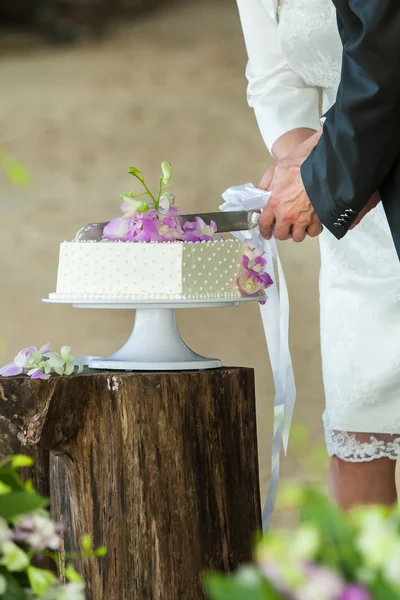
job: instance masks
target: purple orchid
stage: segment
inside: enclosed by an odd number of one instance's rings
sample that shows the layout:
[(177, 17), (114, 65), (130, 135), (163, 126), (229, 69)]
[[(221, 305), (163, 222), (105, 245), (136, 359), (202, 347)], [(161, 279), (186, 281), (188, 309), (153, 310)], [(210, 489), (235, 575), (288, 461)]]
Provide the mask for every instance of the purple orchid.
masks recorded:
[(339, 599), (340, 600), (372, 600), (372, 598), (367, 590), (363, 586), (356, 584), (351, 584), (345, 589)]
[[(244, 297), (251, 297), (264, 295), (265, 289), (269, 287), (273, 284), (273, 280), (267, 272), (265, 272), (266, 260), (261, 249), (252, 249), (250, 246), (242, 258), (242, 263), (237, 281), (238, 287)], [(265, 305), (265, 300), (260, 302)]]
[(249, 269), (258, 273), (261, 273), (264, 269), (266, 265), (266, 260), (264, 256), (263, 250), (259, 249), (253, 249), (249, 248), (244, 256), (242, 261), (244, 266)]
[(190, 222), (186, 222), (183, 227), (184, 231), (183, 241), (187, 241), (194, 242), (203, 241), (207, 242), (216, 239), (215, 235), (217, 231), (217, 227), (215, 222), (211, 221), (209, 225), (206, 224), (201, 217), (196, 217), (194, 221)]
[(103, 232), (103, 239), (110, 240), (115, 240), (126, 241), (128, 240), (131, 227), (130, 221), (122, 218), (115, 218), (110, 221), (106, 226)]
[(75, 362), (75, 357), (70, 354), (70, 348), (66, 346), (62, 346), (60, 355), (50, 352), (50, 344), (45, 344), (38, 350), (33, 346), (22, 350), (17, 354), (12, 363), (9, 363), (0, 369), (0, 376), (5, 377), (11, 377), (25, 374), (32, 379), (49, 379), (51, 372), (55, 372), (60, 375), (69, 375), (73, 373), (77, 365), (79, 373), (83, 367), (80, 363)]
[(159, 221), (158, 230), (158, 234), (162, 236), (165, 240), (170, 241), (179, 241), (182, 239), (183, 231), (181, 227), (178, 219), (171, 217), (164, 217)]
[(26, 374), (32, 379), (40, 379), (45, 380), (49, 379), (51, 375), (49, 374), (44, 373), (38, 368), (34, 369), (33, 369)]
[(155, 217), (151, 217), (145, 216), (141, 221), (141, 226), (135, 233), (133, 237), (133, 241), (156, 242), (161, 242), (165, 241), (162, 235), (159, 234), (158, 229), (159, 220)]
[(19, 375), (23, 373), (23, 369), (22, 368), (17, 366), (14, 362), (12, 362), (5, 365), (1, 368), (0, 369), (0, 376), (3, 377), (11, 377)]
[(196, 223), (200, 241), (211, 241), (214, 237), (217, 231), (217, 227), (215, 222), (212, 220), (208, 226), (200, 217), (196, 217), (195, 221)]
[(21, 369), (21, 373), (26, 366), (30, 364), (31, 359), (34, 353), (37, 352), (36, 347), (31, 346), (33, 347), (29, 347), (22, 350), (15, 356), (14, 361), (15, 365)]
[(258, 275), (254, 272), (242, 267), (240, 271), (238, 276), (237, 283), (239, 289), (243, 296), (248, 297), (252, 297), (256, 296), (263, 295), (264, 291), (264, 286), (262, 281)]
[(159, 211), (162, 215), (167, 216), (175, 217), (179, 215), (179, 210), (177, 207), (173, 206), (175, 201), (175, 196), (170, 193), (165, 193), (161, 195), (159, 202)]
[(340, 574), (322, 565), (308, 562), (301, 561), (298, 565), (302, 573), (303, 581), (298, 583), (290, 593), (291, 600), (339, 600), (342, 596), (345, 586), (345, 582)]

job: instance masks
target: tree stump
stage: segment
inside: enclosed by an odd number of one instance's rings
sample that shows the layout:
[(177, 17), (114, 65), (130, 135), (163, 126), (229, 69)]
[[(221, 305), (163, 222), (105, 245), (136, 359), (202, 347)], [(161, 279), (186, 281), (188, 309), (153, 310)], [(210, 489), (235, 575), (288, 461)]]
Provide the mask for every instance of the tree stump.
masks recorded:
[(253, 535), (261, 526), (254, 382), (253, 370), (241, 368), (224, 368), (202, 372), (130, 373), (86, 372), (81, 375), (33, 381), (22, 377), (1, 380), (2, 415), (18, 426), (23, 443), (38, 449), (49, 450), (62, 458), (68, 473), (67, 485), (63, 469), (51, 469), (51, 491), (56, 511), (68, 516), (70, 494), (72, 540), (76, 549), (83, 534), (91, 532), (95, 546), (107, 546), (108, 554), (103, 558), (83, 561), (77, 565), (87, 583), (89, 600), (198, 600), (202, 599), (202, 576), (208, 570), (230, 571), (251, 558)]

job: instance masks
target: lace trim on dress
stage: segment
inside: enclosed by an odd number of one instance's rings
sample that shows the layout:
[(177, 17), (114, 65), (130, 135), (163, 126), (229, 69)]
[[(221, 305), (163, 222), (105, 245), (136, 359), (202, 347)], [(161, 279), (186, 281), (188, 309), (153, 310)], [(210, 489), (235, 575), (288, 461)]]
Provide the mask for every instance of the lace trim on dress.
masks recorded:
[(325, 429), (327, 449), (330, 456), (336, 456), (341, 459), (348, 462), (369, 462), (376, 459), (387, 458), (395, 460), (400, 459), (400, 436), (387, 434), (348, 433), (348, 432)]

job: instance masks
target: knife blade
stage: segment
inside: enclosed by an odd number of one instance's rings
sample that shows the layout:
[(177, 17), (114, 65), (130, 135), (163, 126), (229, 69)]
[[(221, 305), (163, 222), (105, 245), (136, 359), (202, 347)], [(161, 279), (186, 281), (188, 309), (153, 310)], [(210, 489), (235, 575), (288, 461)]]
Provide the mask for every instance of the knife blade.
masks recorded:
[[(208, 226), (213, 220), (217, 227), (217, 232), (224, 233), (249, 230), (257, 226), (260, 213), (256, 211), (232, 211), (220, 212), (207, 213), (199, 214), (200, 213), (180, 215), (180, 217), (184, 223), (195, 221), (196, 217), (200, 217)], [(99, 223), (88, 223), (78, 231), (75, 237), (75, 241), (101, 241), (103, 236), (103, 232), (108, 222), (101, 222)]]

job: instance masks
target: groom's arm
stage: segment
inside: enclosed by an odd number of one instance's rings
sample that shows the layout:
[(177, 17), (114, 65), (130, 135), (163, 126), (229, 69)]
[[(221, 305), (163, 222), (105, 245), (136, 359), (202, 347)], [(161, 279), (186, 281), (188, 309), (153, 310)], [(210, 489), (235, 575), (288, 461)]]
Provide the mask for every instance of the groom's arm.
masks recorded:
[(385, 179), (400, 153), (400, 0), (348, 0), (347, 15), (338, 8), (339, 29), (343, 44), (343, 61), (341, 79), (336, 104), (327, 112), (322, 135), (316, 147), (302, 166), (301, 172), (305, 188), (315, 210), (323, 224), (338, 238), (343, 237), (353, 222)]

